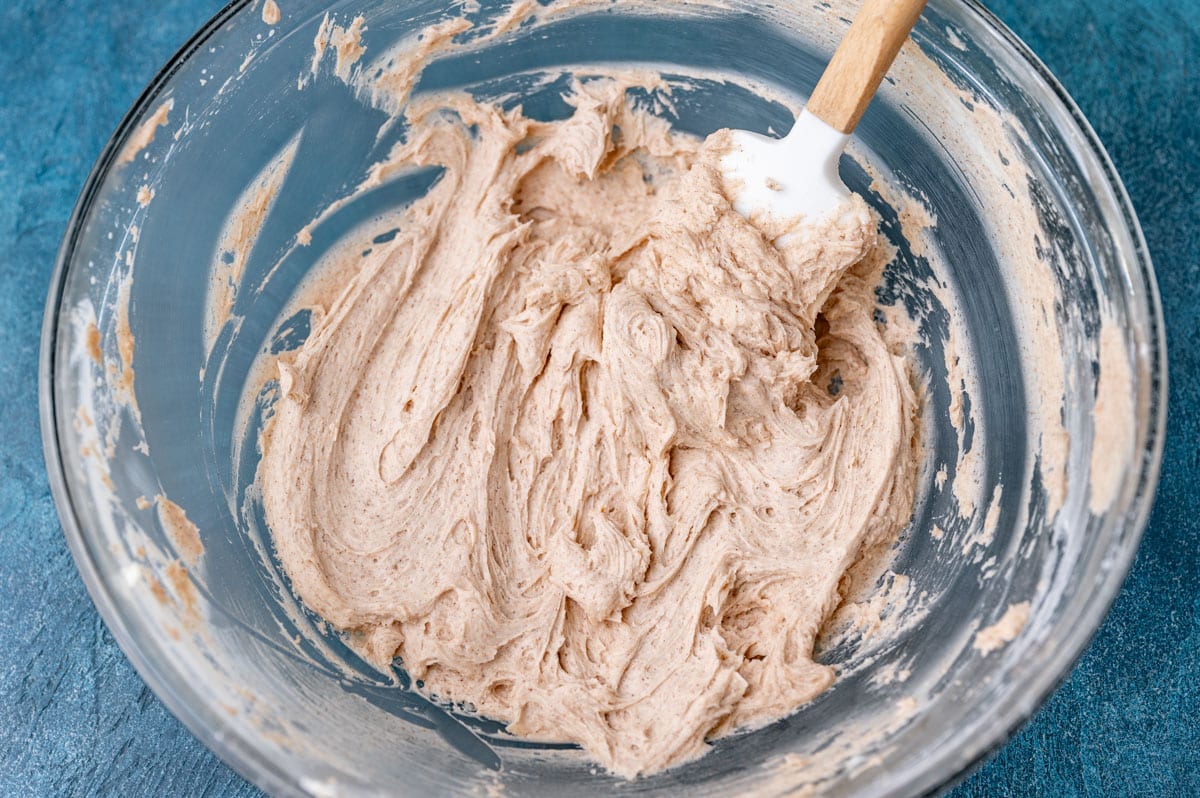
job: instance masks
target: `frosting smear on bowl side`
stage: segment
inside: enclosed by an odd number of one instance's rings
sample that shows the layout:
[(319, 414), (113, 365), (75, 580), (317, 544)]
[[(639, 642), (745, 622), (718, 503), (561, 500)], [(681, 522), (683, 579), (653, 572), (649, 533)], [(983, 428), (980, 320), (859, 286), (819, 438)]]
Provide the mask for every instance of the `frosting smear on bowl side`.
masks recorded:
[(830, 225), (771, 244), (788, 226), (750, 221), (735, 213), (717, 167), (725, 134), (698, 142), (630, 103), (620, 80), (595, 80), (575, 87), (569, 119), (544, 123), (457, 95), (409, 107), (410, 133), (387, 168), (437, 166), (445, 171), (427, 195), (410, 207), (394, 239), (339, 267), (340, 294), (314, 318), (307, 342), (277, 359), (281, 394), (264, 437), (259, 482), (276, 549), (297, 593), (311, 609), (360, 640), (369, 659), (383, 667), (397, 657), (422, 691), (505, 723), (514, 735), (579, 744), (611, 771), (628, 776), (659, 770), (702, 754), (706, 740), (783, 717), (830, 686), (834, 672), (813, 659), (814, 639), (840, 601), (839, 583), (865, 546), (894, 538), (911, 516), (921, 450), (913, 382), (903, 347), (888, 342), (875, 322), (875, 289), (890, 253), (873, 224)]

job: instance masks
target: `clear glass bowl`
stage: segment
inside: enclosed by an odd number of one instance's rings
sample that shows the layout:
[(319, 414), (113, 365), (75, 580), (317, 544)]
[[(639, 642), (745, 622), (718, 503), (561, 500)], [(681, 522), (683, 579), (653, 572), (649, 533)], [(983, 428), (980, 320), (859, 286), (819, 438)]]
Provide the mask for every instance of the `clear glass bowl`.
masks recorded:
[[(919, 321), (930, 461), (916, 516), (891, 568), (908, 577), (910, 607), (891, 635), (831, 635), (821, 656), (842, 674), (830, 692), (771, 727), (722, 739), (698, 762), (630, 783), (600, 773), (576, 750), (508, 738), (497, 725), (429, 702), (409, 690), (402, 670), (388, 677), (369, 668), (294, 599), (274, 557), (254, 485), (258, 428), (271, 403), (258, 356), (304, 337), (307, 318), (281, 316), (299, 282), (341, 236), (417, 196), (426, 184), (402, 179), (362, 196), (314, 228), (311, 247), (293, 247), (296, 232), (351, 188), (402, 132), (330, 71), (309, 80), (314, 36), (327, 10), (343, 24), (361, 12), (370, 56), (463, 8), (443, 2), (285, 0), (282, 21), (268, 26), (258, 3), (235, 2), (197, 33), (145, 91), (98, 160), (71, 219), (52, 282), (42, 339), (41, 408), (47, 466), (64, 530), (84, 581), (113, 634), (149, 685), (200, 739), (249, 779), (275, 794), (431, 794), (503, 788), (516, 794), (625, 793), (786, 793), (808, 784), (830, 794), (913, 795), (946, 785), (1006, 738), (1063, 678), (1098, 626), (1129, 568), (1153, 498), (1164, 428), (1166, 372), (1162, 318), (1151, 264), (1128, 198), (1098, 140), (1062, 88), (1017, 38), (975, 1), (933, 0), (887, 85), (864, 119), (843, 174), (878, 207), (899, 250), (880, 300), (905, 306)], [(531, 115), (560, 115), (563, 81), (529, 79), (601, 64), (649, 64), (677, 76), (673, 124), (700, 135), (725, 125), (784, 131), (846, 24), (848, 4), (730, 1), (719, 6), (673, 2), (585, 6), (433, 60), (417, 91), (456, 87), (522, 102)], [(205, 331), (228, 213), (275, 157), (294, 144), (298, 156), (247, 257), (230, 325)], [(1127, 453), (1093, 457), (1098, 341), (1110, 323), (1132, 371)], [(1010, 644), (986, 655), (971, 644), (980, 628), (1020, 601), (1030, 601), (1030, 620)], [(915, 242), (898, 237), (897, 208), (871, 175), (907, 190), (937, 222)], [(962, 330), (959, 348), (971, 387), (966, 424), (957, 426), (946, 348), (951, 308)], [(1061, 510), (1046, 476), (1056, 472), (1039, 431), (1047, 412), (1060, 418), (1069, 443)], [(974, 513), (934, 473), (945, 467), (952, 482), (968, 448), (982, 453)], [(1089, 511), (1092, 465), (1109, 459), (1121, 470), (1107, 511)], [(1014, 241), (1036, 241), (1047, 304), (1021, 291), (1023, 261)], [(155, 509), (156, 495), (169, 495), (197, 525), (204, 556), (188, 558), (188, 535)], [(130, 142), (168, 102), (170, 111), (152, 141)], [(1064, 390), (1048, 412), (1035, 389), (1046, 376)], [(1028, 320), (1039, 312), (1054, 336), (1050, 357)], [(987, 514), (996, 534), (976, 541)], [(486, 2), (476, 18), (499, 13)]]

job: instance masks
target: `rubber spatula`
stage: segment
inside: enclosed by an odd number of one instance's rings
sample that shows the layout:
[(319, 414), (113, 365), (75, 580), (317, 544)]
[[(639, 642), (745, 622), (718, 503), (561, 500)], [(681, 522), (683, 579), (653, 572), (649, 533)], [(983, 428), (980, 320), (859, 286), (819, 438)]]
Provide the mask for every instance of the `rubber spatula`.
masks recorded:
[(732, 145), (721, 161), (721, 170), (734, 195), (734, 208), (748, 219), (760, 214), (786, 222), (800, 216), (805, 229), (844, 208), (850, 194), (838, 172), (839, 159), (851, 135), (925, 5), (925, 0), (866, 0), (790, 132), (780, 140), (745, 131), (732, 130)]

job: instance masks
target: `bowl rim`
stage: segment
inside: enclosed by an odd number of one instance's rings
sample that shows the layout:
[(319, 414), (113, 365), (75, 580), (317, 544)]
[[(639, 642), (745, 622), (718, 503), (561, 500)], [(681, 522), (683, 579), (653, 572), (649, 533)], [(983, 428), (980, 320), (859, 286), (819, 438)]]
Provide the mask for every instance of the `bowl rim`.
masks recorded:
[[(1137, 488), (1125, 517), (1126, 528), (1110, 551), (1111, 565), (1095, 592), (1049, 658), (1050, 663), (1027, 684), (1025, 699), (1000, 708), (984, 734), (970, 740), (964, 747), (942, 749), (926, 759), (901, 782), (888, 785), (889, 794), (933, 794), (962, 781), (1013, 736), (1068, 677), (1107, 616), (1129, 572), (1153, 506), (1159, 480), (1167, 417), (1168, 369), (1165, 325), (1158, 285), (1144, 235), (1123, 183), (1096, 133), (1068, 92), (1029, 46), (979, 0), (946, 0), (946, 5), (973, 17), (1031, 70), (1030, 79), (1041, 84), (1058, 103), (1100, 169), (1133, 246), (1134, 263), (1144, 286), (1148, 328), (1148, 373), (1137, 376), (1149, 379), (1149, 410), (1146, 447), (1141, 451), (1140, 468), (1125, 479)], [(304, 785), (261, 752), (253, 738), (242, 734), (178, 682), (170, 668), (160, 668), (127, 626), (91, 551), (68, 484), (58, 425), (59, 402), (54, 381), (62, 297), (81, 231), (104, 182), (116, 164), (123, 147), (181, 67), (227, 22), (250, 7), (258, 0), (232, 0), (190, 36), (147, 85), (124, 116), (94, 164), (74, 206), (54, 264), (43, 315), (38, 364), (39, 414), (44, 457), (52, 496), (70, 552), (90, 597), (122, 651), (151, 690), (200, 742), (246, 779), (271, 795), (307, 795)]]

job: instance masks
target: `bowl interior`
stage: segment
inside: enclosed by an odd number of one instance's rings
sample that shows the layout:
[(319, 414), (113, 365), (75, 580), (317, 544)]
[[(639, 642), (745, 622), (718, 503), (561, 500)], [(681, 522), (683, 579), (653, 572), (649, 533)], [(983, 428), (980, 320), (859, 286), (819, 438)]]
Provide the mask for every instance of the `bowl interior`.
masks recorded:
[[(1153, 491), (1162, 425), (1162, 335), (1153, 280), (1135, 221), (1109, 163), (1069, 101), (985, 11), (957, 2), (932, 2), (843, 162), (843, 176), (880, 214), (897, 254), (879, 290), (882, 320), (912, 320), (929, 452), (917, 511), (890, 561), (850, 607), (873, 621), (830, 624), (821, 657), (841, 672), (833, 689), (783, 721), (721, 740), (698, 762), (631, 783), (599, 773), (577, 750), (511, 738), (498, 726), (410, 692), (404, 672), (377, 673), (293, 596), (276, 560), (254, 482), (260, 431), (274, 397), (268, 355), (298, 345), (308, 333), (308, 314), (291, 300), (321, 263), (394, 234), (394, 214), (429, 188), (436, 173), (410, 173), (364, 193), (353, 189), (406, 131), (362, 86), (335, 76), (331, 54), (313, 72), (314, 38), (326, 14), (340, 25), (365, 16), (363, 75), (434, 22), (463, 15), (478, 24), (429, 60), (415, 95), (459, 88), (543, 118), (562, 118), (569, 82), (635, 63), (662, 71), (672, 90), (662, 110), (676, 128), (701, 136), (726, 126), (784, 133), (850, 18), (854, 4), (578, 4), (489, 39), (487, 25), (507, 8), (421, 3), (288, 1), (278, 24), (265, 23), (257, 3), (230, 8), (198, 35), (147, 92), (98, 165), (69, 232), (48, 311), (43, 390), (48, 455), (61, 515), (83, 576), (118, 639), (153, 688), (201, 738), (261, 786), (282, 793), (432, 792), (495, 785), (531, 794), (673, 790), (707, 795), (756, 787), (781, 792), (812, 783), (838, 794), (909, 792), (935, 787), (980, 757), (1032, 711), (1078, 655), (1112, 599), (1132, 556)], [(1028, 602), (1028, 617), (1008, 644), (986, 653), (977, 634)], [(191, 533), (158, 495), (183, 508), (198, 534), (204, 554), (190, 555)], [(256, 205), (253, 230), (231, 225), (230, 210)], [(1113, 390), (1129, 398), (1107, 416), (1096, 400)], [(296, 235), (317, 218), (306, 247)]]

